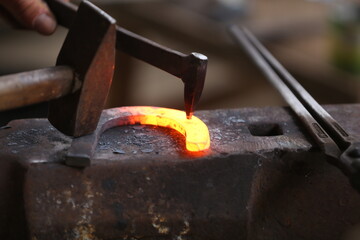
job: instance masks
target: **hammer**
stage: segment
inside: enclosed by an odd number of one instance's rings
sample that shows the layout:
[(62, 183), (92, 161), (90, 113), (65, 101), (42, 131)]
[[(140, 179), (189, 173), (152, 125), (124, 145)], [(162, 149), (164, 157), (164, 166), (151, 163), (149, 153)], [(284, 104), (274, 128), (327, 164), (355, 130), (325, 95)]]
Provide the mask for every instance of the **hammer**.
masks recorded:
[(112, 79), (115, 62), (115, 43), (116, 37), (115, 24), (115, 20), (88, 1), (84, 0), (80, 5), (76, 15), (58, 56), (56, 66), (49, 68), (9, 75), (0, 78), (0, 109), (2, 110), (14, 108), (44, 101), (52, 100), (50, 103), (48, 119), (59, 131), (71, 136), (77, 137), (89, 134), (95, 130), (109, 91)]
[[(183, 53), (167, 48), (152, 41), (127, 30), (119, 26), (116, 26), (116, 49), (145, 62), (165, 71), (181, 79), (184, 84), (184, 97), (185, 109), (187, 118), (191, 118), (193, 113), (202, 93), (203, 88), (206, 75), (207, 63), (208, 60), (206, 56), (202, 54), (193, 52), (193, 53), (187, 55)], [(69, 28), (76, 14), (76, 5), (60, 0), (46, 0), (46, 1), (50, 8), (56, 16), (59, 23), (64, 26)]]
[[(203, 91), (207, 65), (207, 57), (199, 53), (192, 53), (188, 55), (169, 49), (118, 26), (115, 26), (115, 34), (113, 29), (115, 24), (113, 19), (88, 2), (82, 3), (77, 12), (77, 7), (73, 4), (59, 0), (45, 0), (56, 16), (59, 23), (70, 30), (63, 47), (58, 57), (57, 67), (16, 74), (0, 77), (0, 111), (59, 98), (50, 103), (49, 120), (57, 129), (68, 135), (77, 137), (85, 135), (94, 131), (110, 87), (112, 75), (108, 69), (114, 65), (113, 54), (114, 48), (159, 68), (177, 77), (181, 78), (184, 84), (184, 99), (187, 118), (191, 118), (193, 112)], [(92, 8), (91, 15), (85, 9), (80, 13), (80, 8)], [(60, 67), (64, 64), (72, 68)], [(87, 47), (92, 49), (85, 49), (85, 41)], [(112, 41), (116, 41), (115, 48)], [(90, 5), (87, 7), (82, 7), (82, 5)], [(116, 39), (112, 38), (116, 33)]]

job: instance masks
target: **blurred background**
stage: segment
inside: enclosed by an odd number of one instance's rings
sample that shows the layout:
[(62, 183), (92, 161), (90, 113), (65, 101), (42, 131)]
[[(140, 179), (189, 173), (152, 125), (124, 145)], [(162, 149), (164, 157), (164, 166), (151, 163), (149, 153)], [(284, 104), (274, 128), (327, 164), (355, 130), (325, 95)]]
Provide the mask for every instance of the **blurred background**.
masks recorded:
[[(339, 1), (273, 0), (110, 0), (98, 0), (93, 2), (114, 17), (119, 25), (170, 48), (188, 54), (192, 52), (199, 52), (209, 57), (208, 69), (204, 92), (197, 109), (210, 109), (286, 105), (278, 94), (268, 83), (238, 46), (234, 44), (226, 29), (229, 24), (246, 25), (261, 40), (278, 59), (321, 104), (350, 103), (360, 102), (360, 3)], [(180, 80), (154, 67), (118, 52), (116, 71), (107, 107), (113, 107), (129, 105), (150, 105), (183, 109), (183, 84)], [(49, 37), (40, 36), (36, 33), (24, 30), (14, 29), (2, 22), (0, 26), (0, 75), (41, 68), (54, 65), (58, 53), (66, 34), (66, 29), (59, 27), (55, 34)], [(34, 113), (33, 107), (30, 112)]]

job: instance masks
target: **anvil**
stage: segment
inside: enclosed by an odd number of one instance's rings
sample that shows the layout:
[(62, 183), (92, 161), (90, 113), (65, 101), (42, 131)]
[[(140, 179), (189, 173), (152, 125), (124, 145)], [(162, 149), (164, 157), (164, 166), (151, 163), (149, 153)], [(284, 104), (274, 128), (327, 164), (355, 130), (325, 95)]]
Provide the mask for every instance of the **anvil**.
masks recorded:
[[(204, 156), (193, 156), (184, 152), (184, 140), (181, 135), (168, 129), (138, 125), (113, 128), (103, 133), (96, 148), (92, 165), (84, 169), (71, 168), (63, 164), (65, 154), (71, 143), (71, 138), (54, 129), (46, 119), (14, 120), (0, 130), (0, 213), (0, 239), (110, 239), (245, 239), (249, 240), (272, 239), (284, 240), (299, 239), (337, 240), (352, 226), (360, 221), (360, 196), (350, 185), (346, 177), (336, 168), (326, 162), (326, 158), (289, 108), (272, 107), (206, 111), (199, 111), (195, 114), (206, 123), (210, 130), (211, 140), (210, 152)], [(327, 106), (326, 110), (336, 118), (348, 132), (355, 135), (360, 133), (358, 122), (360, 115), (360, 104)]]

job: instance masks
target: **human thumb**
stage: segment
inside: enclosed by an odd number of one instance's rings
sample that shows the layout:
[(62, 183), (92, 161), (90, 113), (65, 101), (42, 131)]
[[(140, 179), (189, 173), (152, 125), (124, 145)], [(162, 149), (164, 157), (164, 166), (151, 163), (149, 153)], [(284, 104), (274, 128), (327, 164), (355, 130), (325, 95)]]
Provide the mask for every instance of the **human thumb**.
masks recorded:
[(0, 5), (2, 5), (19, 23), (28, 28), (33, 29), (44, 35), (48, 35), (52, 34), (55, 30), (57, 25), (56, 21), (53, 15), (50, 11), (48, 7), (43, 1), (39, 0), (0, 0)]

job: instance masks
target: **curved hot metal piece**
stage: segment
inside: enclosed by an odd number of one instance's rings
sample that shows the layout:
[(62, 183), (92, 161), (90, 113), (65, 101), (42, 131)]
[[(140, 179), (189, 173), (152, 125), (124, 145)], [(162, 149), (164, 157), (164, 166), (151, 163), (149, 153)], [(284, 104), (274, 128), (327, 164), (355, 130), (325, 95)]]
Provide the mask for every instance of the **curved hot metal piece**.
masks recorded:
[(186, 114), (182, 111), (173, 109), (145, 106), (137, 106), (135, 107), (123, 107), (110, 109), (103, 111), (98, 127), (93, 134), (77, 138), (74, 139), (66, 157), (66, 164), (70, 166), (81, 167), (89, 166), (94, 151), (101, 134), (108, 129), (119, 126), (139, 124), (146, 125), (150, 125), (171, 128), (181, 133), (185, 138), (187, 151), (196, 152), (206, 150), (210, 147), (210, 138), (207, 126), (198, 118), (194, 116), (192, 119), (187, 119)]

